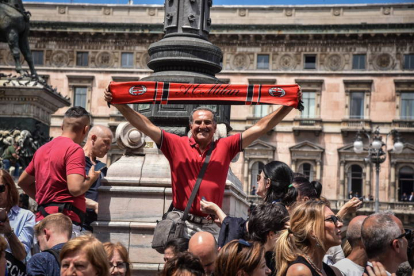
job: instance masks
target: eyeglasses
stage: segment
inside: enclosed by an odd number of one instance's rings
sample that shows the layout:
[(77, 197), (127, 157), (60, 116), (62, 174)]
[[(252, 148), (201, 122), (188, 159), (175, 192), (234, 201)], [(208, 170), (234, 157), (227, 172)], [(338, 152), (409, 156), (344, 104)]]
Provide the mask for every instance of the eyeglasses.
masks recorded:
[(242, 249), (242, 247), (240, 245), (247, 247), (251, 247), (252, 245), (252, 244), (243, 239), (239, 239), (238, 242), (238, 248), (237, 252), (239, 253)]
[[(406, 237), (407, 240), (410, 240), (412, 236), (412, 231), (409, 229), (403, 229), (405, 230), (404, 233), (403, 233), (394, 239), (392, 240), (398, 239), (402, 239), (400, 238)], [(392, 245), (392, 242), (391, 243)]]
[(334, 223), (335, 225), (339, 222), (343, 222), (341, 218), (337, 216), (333, 215), (330, 216), (326, 218), (325, 217), (325, 221), (329, 221)]
[(124, 262), (118, 262), (120, 263), (116, 263), (115, 265), (111, 263), (109, 263), (111, 273), (116, 267), (119, 270), (126, 270), (127, 266), (128, 263)]

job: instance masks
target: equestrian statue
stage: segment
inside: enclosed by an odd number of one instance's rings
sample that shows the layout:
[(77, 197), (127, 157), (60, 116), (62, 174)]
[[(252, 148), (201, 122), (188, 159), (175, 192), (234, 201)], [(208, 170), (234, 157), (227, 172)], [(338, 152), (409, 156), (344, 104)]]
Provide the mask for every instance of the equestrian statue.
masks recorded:
[(33, 64), (33, 61), (28, 39), (29, 31), (30, 12), (25, 11), (22, 0), (0, 0), (0, 42), (6, 42), (9, 46), (14, 59), (15, 60), (16, 70), (19, 74), (24, 75), (24, 71), (22, 69), (20, 61), (20, 52), (22, 53), (29, 66), (32, 78), (37, 78), (37, 74)]

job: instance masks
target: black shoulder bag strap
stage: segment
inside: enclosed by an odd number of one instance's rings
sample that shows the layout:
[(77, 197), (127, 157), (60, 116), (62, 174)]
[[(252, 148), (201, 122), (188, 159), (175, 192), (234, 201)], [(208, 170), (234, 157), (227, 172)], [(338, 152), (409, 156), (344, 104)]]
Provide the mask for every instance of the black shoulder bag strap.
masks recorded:
[(187, 205), (183, 214), (182, 220), (185, 221), (187, 220), (189, 211), (198, 191), (207, 167), (210, 160), (211, 154), (215, 147), (215, 142), (212, 142), (211, 146), (206, 155), (206, 157), (198, 176), (197, 180), (190, 197), (188, 201)]

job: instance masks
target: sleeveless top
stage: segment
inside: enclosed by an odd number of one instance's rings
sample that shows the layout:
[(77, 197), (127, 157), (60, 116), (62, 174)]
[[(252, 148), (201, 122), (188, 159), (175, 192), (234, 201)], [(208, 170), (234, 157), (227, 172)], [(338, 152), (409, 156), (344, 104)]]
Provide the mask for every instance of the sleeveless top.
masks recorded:
[[(320, 275), (305, 258), (301, 256), (298, 256), (295, 261), (291, 262), (288, 267), (288, 268), (293, 265), (296, 264), (302, 264), (308, 267), (310, 270), (312, 274), (312, 276), (320, 276)], [(323, 264), (323, 269), (325, 272), (327, 276), (336, 276), (336, 275), (333, 269), (328, 265), (324, 263)]]

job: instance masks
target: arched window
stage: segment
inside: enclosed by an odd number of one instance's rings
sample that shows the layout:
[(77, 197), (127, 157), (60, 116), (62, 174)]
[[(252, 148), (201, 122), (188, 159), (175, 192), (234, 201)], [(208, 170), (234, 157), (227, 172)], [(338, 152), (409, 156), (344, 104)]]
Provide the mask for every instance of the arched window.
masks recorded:
[(309, 163), (302, 163), (299, 168), (299, 172), (305, 175), (306, 175), (309, 180), (309, 181), (313, 181), (313, 166)]
[(262, 162), (258, 161), (254, 163), (251, 170), (251, 182), (250, 191), (254, 188), (252, 187), (256, 187), (256, 191), (257, 189), (257, 175), (263, 170), (264, 164)]
[(353, 196), (359, 196), (359, 197), (363, 196), (363, 168), (358, 165), (353, 165), (349, 168), (348, 173), (348, 192), (349, 194), (352, 190)]
[(414, 169), (410, 167), (406, 166), (400, 169), (399, 174), (399, 197), (400, 201), (402, 196), (404, 192), (408, 197), (414, 190)]

